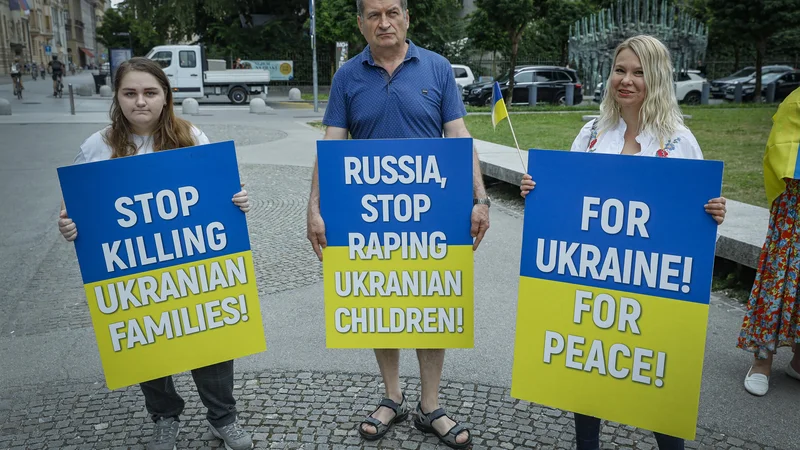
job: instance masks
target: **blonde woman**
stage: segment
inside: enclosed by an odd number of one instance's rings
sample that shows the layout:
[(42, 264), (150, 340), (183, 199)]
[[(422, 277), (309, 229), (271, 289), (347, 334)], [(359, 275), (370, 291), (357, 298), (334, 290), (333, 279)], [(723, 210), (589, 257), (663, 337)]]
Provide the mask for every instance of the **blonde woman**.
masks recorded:
[[(668, 49), (656, 38), (644, 34), (626, 39), (616, 49), (612, 71), (606, 84), (608, 91), (600, 107), (600, 117), (587, 123), (581, 130), (572, 145), (572, 151), (670, 158), (703, 159), (703, 155), (697, 142), (690, 130), (686, 127), (673, 90), (673, 67)], [(599, 450), (600, 419), (575, 413), (575, 421), (577, 450)], [(704, 207), (718, 224), (723, 223), (726, 212), (726, 200), (722, 197), (708, 200)], [(656, 433), (655, 437), (661, 450), (684, 450), (683, 439)], [(522, 179), (521, 194), (524, 198), (536, 185), (527, 173)]]

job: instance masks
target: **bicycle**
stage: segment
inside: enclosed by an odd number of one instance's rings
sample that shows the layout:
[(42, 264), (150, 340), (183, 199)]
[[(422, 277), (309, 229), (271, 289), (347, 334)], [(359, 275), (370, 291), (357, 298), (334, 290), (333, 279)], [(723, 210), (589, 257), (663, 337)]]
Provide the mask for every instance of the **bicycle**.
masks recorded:
[(13, 78), (14, 88), (14, 95), (20, 100), (24, 99), (23, 98), (22, 91), (23, 89), (21, 83), (21, 76), (14, 76), (16, 77), (11, 77)]
[(63, 84), (61, 76), (60, 75), (58, 79), (57, 92), (57, 96), (58, 98), (62, 98), (63, 90)]

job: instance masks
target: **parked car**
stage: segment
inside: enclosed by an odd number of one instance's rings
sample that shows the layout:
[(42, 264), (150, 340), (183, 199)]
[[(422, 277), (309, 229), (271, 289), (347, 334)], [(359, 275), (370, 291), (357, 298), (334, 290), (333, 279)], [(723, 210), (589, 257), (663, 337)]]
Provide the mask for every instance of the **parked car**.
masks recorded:
[[(675, 78), (676, 92), (676, 97), (679, 102), (693, 105), (700, 104), (703, 84), (707, 80), (701, 76), (699, 70), (687, 70), (689, 71), (679, 73)], [(602, 100), (603, 92), (603, 83), (601, 82), (595, 88), (593, 101), (599, 104)]]
[[(575, 70), (557, 66), (517, 66), (515, 70), (515, 85), (511, 103), (527, 105), (529, 96), (529, 86), (533, 85), (537, 86), (537, 103), (550, 103), (560, 105), (566, 104), (566, 84), (575, 83), (573, 103), (576, 104), (583, 102), (582, 86)], [(462, 91), (463, 101), (470, 105), (491, 105), (492, 99), (492, 90), (494, 82), (466, 85)], [(509, 74), (507, 73), (496, 79), (505, 98), (508, 90)]]
[[(723, 98), (726, 94), (726, 90), (729, 85), (733, 85), (737, 83), (745, 83), (755, 78), (756, 68), (752, 66), (748, 66), (726, 77), (714, 80), (711, 82), (710, 91), (711, 98)], [(762, 75), (771, 73), (788, 71), (793, 69), (792, 67), (783, 65), (769, 65), (765, 66), (762, 66)]]
[[(762, 80), (761, 101), (766, 101), (767, 88), (770, 83), (776, 82), (775, 95), (774, 101), (780, 101), (786, 98), (791, 92), (800, 87), (800, 70), (788, 70), (790, 71), (768, 73), (762, 76)], [(742, 84), (742, 101), (745, 102), (753, 101), (755, 96), (755, 80), (754, 79)], [(730, 85), (726, 88), (725, 95), (726, 100), (733, 101), (735, 97), (735, 85)]]
[(472, 84), (476, 81), (473, 73), (469, 66), (463, 65), (451, 64), (454, 76), (458, 85), (463, 88), (464, 86)]

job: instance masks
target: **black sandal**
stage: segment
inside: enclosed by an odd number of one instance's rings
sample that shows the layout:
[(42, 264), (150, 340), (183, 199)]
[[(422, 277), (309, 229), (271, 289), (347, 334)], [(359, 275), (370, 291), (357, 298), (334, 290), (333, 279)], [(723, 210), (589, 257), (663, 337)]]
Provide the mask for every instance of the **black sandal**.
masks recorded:
[[(359, 423), (358, 428), (358, 432), (365, 440), (374, 441), (382, 438), (389, 430), (393, 424), (402, 422), (408, 417), (409, 411), (404, 393), (403, 398), (400, 404), (398, 404), (389, 398), (383, 398), (378, 406), (366, 419)], [(394, 411), (395, 415), (386, 425), (377, 418), (372, 417), (381, 407), (385, 407)], [(376, 433), (373, 434), (365, 432), (362, 425), (373, 425), (376, 429)]]
[[(427, 433), (432, 433), (436, 435), (442, 443), (453, 449), (464, 449), (470, 447), (472, 442), (472, 436), (470, 430), (447, 415), (443, 408), (437, 409), (428, 414), (423, 413), (420, 403), (418, 404), (414, 424), (417, 429)], [(437, 430), (433, 427), (432, 422), (442, 417), (448, 417), (456, 423), (446, 434), (440, 435)], [(458, 443), (456, 440), (457, 436), (465, 430), (468, 434), (467, 440), (463, 443)]]

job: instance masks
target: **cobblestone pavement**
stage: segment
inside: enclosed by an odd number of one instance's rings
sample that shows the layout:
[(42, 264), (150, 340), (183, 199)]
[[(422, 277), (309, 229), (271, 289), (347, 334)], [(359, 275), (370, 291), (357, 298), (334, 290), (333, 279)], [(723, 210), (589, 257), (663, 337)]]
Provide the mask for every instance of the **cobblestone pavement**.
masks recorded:
[[(356, 431), (357, 424), (377, 405), (382, 393), (379, 377), (359, 374), (295, 372), (266, 372), (262, 373), (238, 373), (235, 391), (241, 421), (252, 434), (257, 448), (326, 449), (388, 448), (397, 449), (446, 449), (435, 437), (416, 430), (410, 420), (397, 425), (378, 443), (362, 441)], [(143, 398), (138, 387), (134, 386), (110, 392), (99, 382), (78, 382), (14, 389), (0, 394), (0, 448), (17, 449), (143, 449), (151, 435), (153, 427), (145, 411)], [(443, 383), (441, 401), (450, 414), (471, 427), (475, 448), (513, 449), (518, 448), (573, 449), (574, 431), (571, 414), (510, 398), (507, 388), (471, 384)], [(196, 394), (190, 376), (185, 373), (175, 377), (178, 390), (188, 403), (182, 417), (183, 426), (178, 443), (179, 448), (220, 449), (220, 442), (211, 435), (205, 423), (205, 411)], [(601, 435), (603, 449), (629, 448), (656, 449), (653, 434), (615, 423), (605, 423)], [(686, 442), (689, 449), (774, 449), (737, 438), (698, 428), (696, 441)], [(408, 379), (404, 389), (414, 407), (419, 394), (419, 379)]]

